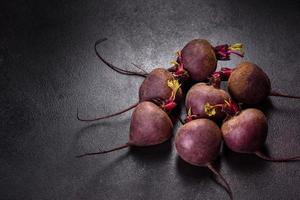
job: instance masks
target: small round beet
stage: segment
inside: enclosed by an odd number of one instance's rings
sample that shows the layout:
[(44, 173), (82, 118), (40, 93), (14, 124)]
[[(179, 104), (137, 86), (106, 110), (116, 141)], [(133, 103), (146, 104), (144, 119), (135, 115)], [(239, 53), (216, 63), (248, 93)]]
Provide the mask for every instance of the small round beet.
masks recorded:
[(271, 90), (271, 84), (269, 79), (262, 69), (255, 64), (250, 62), (243, 62), (238, 64), (231, 74), (228, 81), (228, 90), (231, 95), (238, 101), (243, 103), (252, 105), (257, 104), (261, 102), (267, 98), (270, 94)]
[[(167, 81), (170, 80), (174, 79), (172, 73), (162, 68), (157, 68), (148, 74), (148, 75), (141, 85), (139, 91), (139, 98), (140, 102), (152, 100), (157, 98), (160, 99), (164, 100), (168, 99), (171, 95), (172, 93), (172, 89), (167, 85)], [(176, 95), (176, 97), (181, 97), (182, 93), (181, 89), (179, 89)]]
[(178, 81), (178, 80), (173, 77), (172, 73), (162, 68), (157, 68), (150, 72), (146, 78), (141, 85), (139, 89), (139, 102), (136, 103), (118, 112), (108, 115), (106, 115), (90, 119), (84, 119), (80, 117), (77, 110), (77, 119), (81, 121), (85, 121), (89, 122), (94, 121), (105, 119), (122, 114), (136, 107), (140, 102), (147, 101), (152, 101), (156, 103), (161, 106), (161, 108), (167, 111), (171, 111), (175, 108), (177, 104), (181, 99), (183, 95), (182, 90)]
[(172, 134), (173, 126), (172, 122), (168, 115), (159, 107), (155, 104), (151, 102), (146, 101), (138, 104), (132, 114), (130, 128), (129, 140), (127, 143), (115, 148), (108, 150), (83, 154), (76, 157), (81, 157), (107, 153), (125, 148), (132, 146), (143, 147), (160, 144), (166, 141), (171, 138)]
[(209, 103), (213, 105), (219, 104), (223, 104), (225, 100), (229, 101), (230, 97), (228, 93), (222, 89), (216, 88), (212, 86), (205, 83), (198, 83), (191, 87), (187, 94), (186, 98), (185, 105), (187, 109), (191, 109), (191, 114), (196, 116), (196, 118), (207, 118), (218, 121), (224, 119), (226, 115), (225, 113), (221, 112), (220, 113), (221, 108), (217, 108), (217, 110), (216, 115), (212, 116), (209, 116), (205, 111), (205, 103)]
[(232, 200), (232, 193), (231, 189), (229, 185), (223, 176), (215, 169), (211, 163), (216, 159), (219, 154), (222, 139), (221, 132), (218, 126), (212, 121), (208, 119), (196, 119), (187, 123), (180, 127), (176, 135), (175, 140), (175, 145), (178, 155), (185, 161), (193, 165), (203, 167), (207, 167), (218, 177), (222, 180), (225, 185), (223, 185), (225, 189), (228, 193)]
[(238, 153), (252, 153), (265, 160), (270, 161), (280, 162), (289, 161), (300, 161), (300, 156), (296, 156), (283, 158), (273, 158), (268, 156), (264, 154), (261, 150), (265, 142), (267, 136), (268, 128), (267, 120), (265, 116), (261, 111), (257, 109), (250, 108), (242, 111), (237, 115), (224, 122), (221, 128), (224, 141), (227, 147), (231, 150)]
[(267, 120), (264, 114), (260, 110), (251, 108), (242, 111), (241, 113), (224, 122), (221, 128), (224, 140), (228, 148), (235, 152), (244, 153), (252, 153), (260, 150), (266, 140), (268, 128)]
[(197, 119), (183, 125), (178, 131), (175, 138), (175, 145), (178, 153), (181, 158), (187, 162), (197, 166), (205, 166), (209, 163), (216, 159), (219, 153), (222, 138), (221, 136), (221, 132), (218, 126), (212, 121), (208, 119)]
[(194, 39), (185, 45), (185, 46), (181, 51), (181, 61), (183, 64), (184, 68), (188, 71), (190, 75), (192, 80), (197, 81), (204, 81), (216, 70), (217, 64), (217, 59), (214, 50), (212, 46), (207, 40), (199, 39)]
[(159, 144), (164, 142), (169, 139), (172, 135), (173, 124), (172, 124), (171, 120), (167, 114), (159, 107), (153, 103), (145, 101), (139, 104), (134, 111), (131, 118), (130, 133), (129, 139), (129, 143), (135, 146), (146, 146)]

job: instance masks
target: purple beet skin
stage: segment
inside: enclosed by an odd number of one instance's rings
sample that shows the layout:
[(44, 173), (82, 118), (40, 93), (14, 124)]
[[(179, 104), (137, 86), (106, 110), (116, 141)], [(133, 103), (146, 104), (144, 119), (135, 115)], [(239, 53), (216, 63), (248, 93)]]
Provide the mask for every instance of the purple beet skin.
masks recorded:
[(216, 159), (218, 155), (220, 150), (221, 140), (221, 132), (218, 126), (212, 121), (208, 119), (196, 119), (185, 124), (179, 129), (176, 135), (175, 141), (175, 145), (178, 153), (181, 158), (187, 162), (194, 165), (199, 166), (205, 166), (209, 163)]
[(225, 143), (228, 148), (235, 152), (242, 153), (250, 153), (254, 154), (263, 159), (269, 161), (277, 162), (298, 161), (300, 160), (300, 156), (296, 156), (279, 158), (274, 158), (269, 156), (262, 152), (262, 148), (265, 142), (267, 136), (268, 128), (267, 120), (264, 114), (260, 110), (251, 108), (249, 109), (245, 109), (235, 116), (224, 122), (221, 128), (223, 137)]
[(252, 153), (260, 150), (266, 140), (268, 128), (267, 120), (264, 114), (260, 110), (251, 108), (244, 110), (238, 115), (233, 117), (229, 120), (223, 123), (221, 128), (224, 140), (228, 148), (235, 152), (244, 153)]
[(132, 146), (142, 147), (161, 144), (171, 138), (172, 135), (173, 125), (168, 115), (159, 107), (155, 103), (145, 101), (138, 104), (134, 111), (132, 115), (131, 120), (129, 139), (127, 143), (115, 148), (108, 150), (82, 154), (77, 157), (91, 156), (92, 155), (103, 154), (118, 150)]
[(216, 115), (210, 116), (205, 112), (205, 104), (208, 103), (212, 105), (221, 104), (223, 104), (225, 100), (229, 101), (230, 96), (227, 92), (223, 90), (204, 83), (198, 83), (191, 87), (187, 94), (186, 98), (185, 105), (187, 109), (191, 109), (191, 114), (195, 116), (195, 118), (207, 118), (211, 119), (215, 121), (219, 121), (225, 118), (226, 114), (222, 112), (220, 112), (221, 108), (216, 108), (217, 112), (216, 111)]
[(168, 115), (161, 108), (154, 104), (146, 101), (139, 104), (134, 111), (131, 119), (129, 143), (136, 146), (147, 146), (159, 144), (164, 142), (170, 138), (172, 134), (173, 125)]
[(214, 50), (212, 46), (207, 40), (199, 39), (195, 39), (186, 44), (184, 48), (181, 51), (181, 60), (180, 60), (184, 67), (188, 72), (192, 80), (197, 81), (203, 81), (207, 79), (215, 70), (217, 66), (217, 59)]
[(178, 154), (183, 160), (192, 165), (209, 168), (216, 176), (222, 180), (225, 185), (223, 186), (229, 195), (231, 200), (233, 198), (231, 189), (228, 183), (222, 175), (213, 167), (212, 163), (217, 157), (219, 155), (221, 142), (222, 138), (220, 129), (214, 122), (208, 119), (196, 119), (187, 123), (180, 127), (176, 135), (175, 140), (175, 146)]

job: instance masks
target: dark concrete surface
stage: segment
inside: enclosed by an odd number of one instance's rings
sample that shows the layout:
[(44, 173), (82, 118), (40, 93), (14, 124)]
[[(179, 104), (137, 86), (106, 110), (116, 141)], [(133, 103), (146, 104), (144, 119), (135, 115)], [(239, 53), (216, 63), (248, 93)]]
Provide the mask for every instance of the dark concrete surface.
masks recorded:
[[(76, 114), (77, 106), (83, 116), (91, 117), (117, 111), (137, 101), (137, 90), (143, 78), (123, 76), (112, 71), (99, 61), (93, 51), (93, 43), (104, 36), (110, 39), (101, 46), (101, 52), (115, 64), (130, 69), (134, 69), (131, 63), (136, 63), (148, 71), (158, 66), (170, 67), (169, 62), (175, 58), (174, 53), (190, 40), (196, 38), (205, 38), (215, 44), (242, 42), (247, 46), (245, 60), (253, 61), (262, 67), (271, 78), (273, 88), (293, 94), (300, 94), (300, 33), (300, 8), (299, 1), (198, 1), (173, 1), (169, 0), (153, 1), (124, 0), (120, 1), (73, 1), (69, 0), (55, 1), (0, 1), (0, 122), (0, 199), (90, 199), (171, 199), (228, 199), (227, 193), (212, 179), (211, 173), (207, 169), (192, 167), (179, 160), (171, 141), (163, 145), (146, 149), (124, 150), (106, 155), (80, 159), (74, 157), (80, 153), (113, 147), (127, 142), (130, 119), (130, 113), (97, 123), (85, 123), (77, 121)], [(235, 199), (247, 200), (266, 199), (300, 199), (300, 163), (269, 163), (249, 155), (240, 155), (224, 150), (218, 162), (221, 172), (231, 185)], [(300, 113), (300, 101), (271, 97), (262, 107), (269, 119), (269, 134), (266, 145), (270, 154), (276, 156), (300, 154), (300, 135), (299, 131)], [(231, 62), (219, 62), (219, 66), (232, 66), (241, 60), (235, 57)]]

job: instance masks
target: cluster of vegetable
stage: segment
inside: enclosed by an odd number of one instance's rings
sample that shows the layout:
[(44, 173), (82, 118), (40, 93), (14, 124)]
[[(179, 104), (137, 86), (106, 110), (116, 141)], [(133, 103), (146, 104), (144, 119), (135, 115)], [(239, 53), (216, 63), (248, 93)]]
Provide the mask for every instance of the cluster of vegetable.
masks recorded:
[[(250, 62), (242, 62), (234, 68), (224, 68), (216, 72), (217, 60), (229, 60), (232, 53), (243, 58), (243, 45), (239, 43), (231, 45), (226, 44), (213, 47), (207, 40), (197, 39), (188, 42), (182, 50), (177, 53), (177, 60), (172, 62), (173, 66), (169, 69), (157, 68), (149, 73), (145, 72), (129, 71), (115, 66), (104, 59), (97, 50), (97, 46), (106, 39), (102, 39), (96, 42), (94, 47), (97, 55), (107, 66), (121, 74), (146, 77), (139, 89), (139, 102), (117, 113), (92, 119), (82, 119), (77, 112), (78, 121), (92, 121), (104, 119), (115, 116), (135, 108), (132, 115), (128, 142), (118, 147), (109, 150), (82, 154), (77, 157), (81, 157), (98, 154), (102, 154), (133, 146), (141, 147), (161, 144), (172, 137), (173, 125), (178, 118), (183, 125), (178, 130), (175, 137), (175, 145), (178, 155), (185, 161), (193, 165), (209, 168), (214, 174), (222, 180), (225, 188), (232, 200), (233, 198), (231, 188), (225, 179), (213, 165), (221, 150), (222, 140), (230, 150), (239, 153), (254, 154), (267, 161), (300, 161), (300, 156), (281, 158), (272, 158), (264, 154), (261, 149), (266, 139), (268, 130), (267, 120), (263, 112), (255, 108), (249, 108), (243, 109), (244, 105), (251, 106), (261, 103), (269, 96), (276, 96), (294, 98), (300, 97), (283, 94), (271, 90), (270, 80), (260, 67)], [(184, 98), (187, 115), (184, 121), (178, 117), (176, 108)], [(220, 88), (221, 81), (227, 81), (227, 88), (228, 92)]]

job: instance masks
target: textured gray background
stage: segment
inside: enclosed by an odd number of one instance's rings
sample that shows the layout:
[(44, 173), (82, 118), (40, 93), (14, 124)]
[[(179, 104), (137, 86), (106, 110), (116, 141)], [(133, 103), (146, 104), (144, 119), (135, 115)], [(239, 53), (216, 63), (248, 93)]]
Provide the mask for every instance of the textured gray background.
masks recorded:
[[(158, 66), (170, 67), (169, 62), (175, 58), (174, 53), (190, 40), (196, 38), (206, 38), (215, 45), (242, 41), (246, 46), (246, 60), (250, 60), (260, 65), (271, 78), (273, 88), (295, 94), (300, 94), (300, 33), (300, 5), (294, 1), (225, 1), (173, 1), (169, 0), (153, 1), (95, 1), (27, 1), (0, 1), (0, 90), (0, 199), (182, 199), (227, 199), (227, 194), (213, 180), (208, 170), (189, 166), (178, 159), (175, 150), (170, 142), (155, 148), (136, 150), (124, 150), (106, 155), (78, 160), (75, 155), (83, 152), (114, 147), (127, 141), (130, 118), (130, 113), (98, 123), (88, 124), (76, 121), (76, 107), (85, 116), (89, 117), (117, 111), (137, 101), (137, 90), (143, 78), (127, 77), (113, 72), (98, 60), (92, 48), (94, 41), (105, 36), (110, 39), (102, 45), (102, 53), (116, 65), (132, 68), (131, 62), (138, 64), (148, 71)], [(239, 155), (225, 151), (219, 162), (220, 170), (232, 187), (235, 199), (299, 199), (300, 163), (268, 163), (248, 155)], [(300, 101), (272, 98), (263, 107), (269, 119), (270, 130), (266, 145), (271, 155), (286, 155), (300, 153), (299, 142)], [(235, 58), (229, 62), (219, 62), (219, 66), (232, 66), (241, 59)]]

